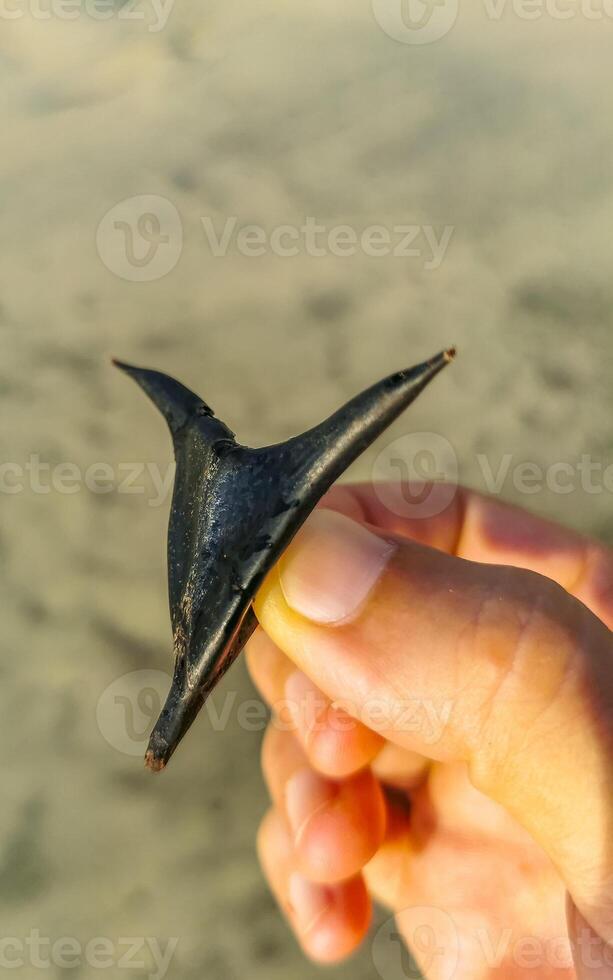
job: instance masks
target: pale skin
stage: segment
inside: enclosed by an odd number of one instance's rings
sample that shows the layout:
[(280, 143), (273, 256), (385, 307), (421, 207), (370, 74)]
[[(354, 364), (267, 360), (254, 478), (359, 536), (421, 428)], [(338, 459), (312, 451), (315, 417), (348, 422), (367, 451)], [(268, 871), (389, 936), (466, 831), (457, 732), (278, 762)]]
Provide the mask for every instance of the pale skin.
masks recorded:
[(258, 836), (259, 859), (275, 895), (306, 955), (323, 964), (349, 957), (368, 934), (373, 899), (384, 904), (396, 917), (394, 940), (402, 936), (428, 979), (613, 977), (613, 553), (604, 546), (495, 500), (462, 489), (432, 518), (412, 519), (391, 514), (371, 486), (336, 487), (306, 524), (257, 595), (256, 610), (260, 624), (247, 649), (250, 673), (274, 714), (263, 745), (262, 765), (272, 802)]

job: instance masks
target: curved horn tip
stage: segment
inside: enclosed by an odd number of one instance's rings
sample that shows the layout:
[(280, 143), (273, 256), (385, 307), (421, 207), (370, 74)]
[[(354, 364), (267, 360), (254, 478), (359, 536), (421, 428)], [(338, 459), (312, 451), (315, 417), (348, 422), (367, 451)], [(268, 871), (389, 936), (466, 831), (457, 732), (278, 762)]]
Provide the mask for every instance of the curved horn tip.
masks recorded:
[(154, 773), (158, 773), (164, 770), (166, 764), (166, 760), (155, 755), (154, 751), (152, 749), (148, 749), (145, 755), (144, 762), (144, 767)]
[(111, 357), (111, 361), (112, 365), (123, 371), (130, 371), (135, 369), (134, 366), (115, 357)]

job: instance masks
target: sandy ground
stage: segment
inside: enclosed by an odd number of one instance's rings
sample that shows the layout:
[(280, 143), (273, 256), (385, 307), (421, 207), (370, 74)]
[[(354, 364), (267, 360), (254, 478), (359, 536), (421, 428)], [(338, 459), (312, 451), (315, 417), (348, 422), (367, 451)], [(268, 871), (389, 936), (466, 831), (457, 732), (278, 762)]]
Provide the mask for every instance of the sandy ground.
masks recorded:
[[(247, 444), (279, 440), (312, 424), (371, 381), (455, 341), (462, 353), (456, 363), (355, 467), (353, 476), (366, 479), (388, 465), (389, 442), (414, 431), (445, 438), (442, 469), (458, 461), (460, 479), (483, 489), (497, 472), (502, 496), (613, 542), (613, 469), (606, 487), (602, 467), (613, 463), (611, 364), (613, 318), (611, 262), (613, 119), (610, 111), (612, 20), (590, 21), (577, 5), (573, 19), (522, 20), (509, 8), (497, 21), (478, 2), (436, 43), (417, 45), (394, 41), (378, 24), (369, 3), (345, 7), (318, 0), (305, 6), (215, 1), (172, 11), (165, 27), (121, 18), (121, 4), (111, 20), (22, 17), (1, 23), (0, 59), (3, 147), (0, 163), (3, 215), (0, 231), (1, 412), (3, 469), (1, 504), (3, 790), (0, 814), (0, 896), (3, 937), (105, 939), (118, 977), (122, 936), (179, 940), (166, 976), (179, 979), (306, 980), (319, 972), (302, 959), (274, 906), (255, 862), (254, 835), (266, 802), (258, 767), (259, 734), (240, 725), (240, 705), (254, 696), (241, 663), (233, 669), (213, 702), (228, 718), (202, 717), (165, 775), (154, 779), (141, 769), (142, 742), (163, 693), (170, 652), (164, 553), (168, 502), (155, 488), (151, 473), (166, 473), (171, 451), (163, 425), (137, 389), (108, 365), (111, 354), (168, 370), (198, 389)], [(244, 255), (233, 238), (225, 256), (214, 256), (203, 223), (299, 228), (308, 217), (329, 229), (345, 224), (359, 234), (370, 225), (418, 228), (412, 255), (313, 255), (302, 241), (296, 255)], [(392, 949), (388, 967), (376, 973), (370, 944), (334, 977), (395, 979), (404, 975)], [(52, 965), (45, 975), (89, 980), (102, 972), (84, 956), (81, 966)], [(453, 229), (438, 267), (424, 228), (439, 236)], [(516, 467), (527, 462), (540, 468), (528, 494)], [(15, 977), (40, 976), (27, 949)], [(588, 488), (577, 467), (585, 456), (596, 468)], [(138, 476), (128, 493), (126, 467), (156, 466)], [(562, 493), (550, 466), (567, 463)], [(128, 976), (156, 975), (146, 962)], [(102, 483), (94, 484), (93, 464), (104, 464)], [(148, 248), (162, 250), (149, 267)], [(134, 224), (145, 211), (155, 223)]]

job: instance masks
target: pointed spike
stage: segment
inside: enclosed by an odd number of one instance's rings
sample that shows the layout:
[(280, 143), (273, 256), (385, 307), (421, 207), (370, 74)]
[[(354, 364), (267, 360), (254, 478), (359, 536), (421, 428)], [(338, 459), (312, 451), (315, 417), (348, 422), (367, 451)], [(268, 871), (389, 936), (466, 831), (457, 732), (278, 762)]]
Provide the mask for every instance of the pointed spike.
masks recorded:
[(391, 375), (354, 397), (340, 409), (317, 426), (284, 444), (268, 448), (271, 453), (282, 452), (285, 457), (291, 454), (295, 464), (310, 484), (314, 480), (321, 486), (329, 486), (415, 399), (438, 373), (456, 356), (453, 347), (416, 366)]
[(165, 757), (156, 755), (153, 749), (148, 748), (145, 756), (144, 763), (145, 767), (154, 773), (159, 773), (166, 767), (166, 761)]
[(212, 415), (212, 411), (196, 394), (176, 380), (159, 371), (138, 367), (112, 358), (113, 364), (134, 379), (149, 397), (164, 416), (172, 433), (176, 433), (187, 422), (188, 418), (198, 412)]
[(223, 656), (215, 662), (213, 671), (204, 685), (190, 686), (185, 660), (176, 663), (171, 688), (161, 713), (152, 731), (145, 757), (145, 767), (156, 773), (163, 770), (180, 742), (191, 726), (208, 695), (236, 659), (257, 626), (257, 621), (253, 609), (249, 607), (234, 637), (223, 652)]

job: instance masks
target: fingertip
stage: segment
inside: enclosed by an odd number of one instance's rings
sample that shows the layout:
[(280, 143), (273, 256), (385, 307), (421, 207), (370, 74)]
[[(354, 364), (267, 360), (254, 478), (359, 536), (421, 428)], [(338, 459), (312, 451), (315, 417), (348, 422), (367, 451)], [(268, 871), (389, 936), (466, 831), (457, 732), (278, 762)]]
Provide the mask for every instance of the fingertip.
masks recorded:
[(329, 965), (339, 962), (351, 954), (359, 946), (368, 930), (371, 917), (371, 902), (363, 879), (360, 875), (337, 885), (324, 885), (312, 882), (296, 870), (293, 848), (284, 818), (276, 809), (270, 809), (262, 820), (257, 837), (258, 856), (263, 870), (278, 903), (292, 927), (305, 954), (315, 962)]
[(283, 731), (272, 722), (266, 730), (261, 747), (261, 766), (265, 781), (272, 799), (278, 804), (282, 805), (284, 788), (288, 780), (296, 770), (306, 766), (307, 761), (301, 748), (291, 732)]
[(381, 788), (368, 769), (347, 780), (337, 783), (322, 779), (308, 769), (294, 774), (286, 787), (286, 806), (293, 833), (298, 865), (311, 880), (321, 883), (334, 883), (343, 881), (358, 873), (374, 856), (385, 837), (386, 821), (386, 805)]
[(285, 685), (286, 702), (291, 708), (291, 714), (296, 726), (296, 734), (313, 768), (332, 779), (344, 779), (358, 772), (371, 763), (384, 743), (383, 738), (368, 728), (339, 704), (332, 704), (302, 671), (294, 670), (287, 678)]
[(290, 873), (294, 859), (293, 847), (288, 827), (281, 813), (272, 806), (264, 816), (259, 826), (256, 837), (256, 848), (259, 861), (268, 881), (280, 904), (284, 906), (287, 879)]
[(346, 779), (370, 764), (376, 757), (385, 743), (383, 737), (355, 721), (341, 709), (337, 709), (331, 706), (328, 713), (327, 724), (315, 733), (310, 740), (308, 751), (309, 759), (317, 770), (331, 778), (338, 779)]
[(353, 953), (364, 939), (370, 925), (372, 910), (370, 899), (361, 875), (336, 886), (324, 886), (314, 883), (296, 873), (291, 876), (289, 887), (289, 901), (299, 940), (305, 954), (314, 961), (323, 965), (332, 965), (341, 961)]
[(389, 908), (401, 908), (406, 898), (408, 887), (413, 877), (413, 850), (410, 832), (410, 807), (408, 799), (394, 796), (388, 800), (387, 827), (384, 841), (363, 871), (364, 878), (370, 893), (374, 899)]

